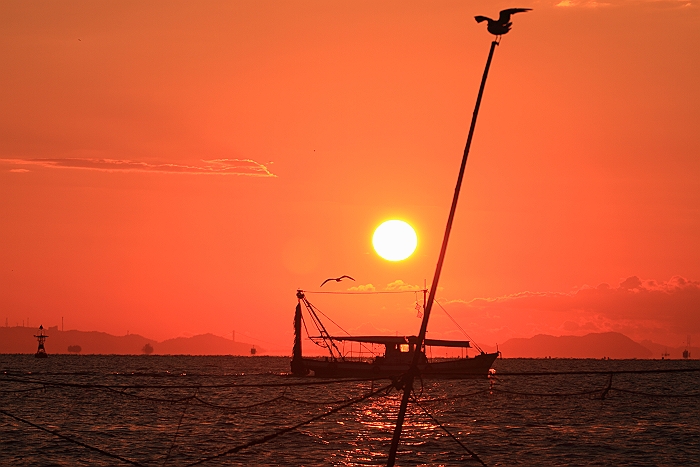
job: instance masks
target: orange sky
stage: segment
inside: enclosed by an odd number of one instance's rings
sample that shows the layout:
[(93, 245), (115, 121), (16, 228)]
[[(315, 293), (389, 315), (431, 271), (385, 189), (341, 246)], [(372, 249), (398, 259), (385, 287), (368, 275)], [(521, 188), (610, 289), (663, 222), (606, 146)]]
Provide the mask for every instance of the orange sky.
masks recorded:
[[(476, 341), (486, 345), (541, 333), (560, 335), (612, 330), (673, 346), (700, 332), (700, 10), (697, 1), (530, 2), (474, 1), (370, 1), (34, 2), (22, 0), (0, 3), (0, 283), (0, 318), (54, 326), (65, 316), (66, 328), (140, 334), (157, 339), (208, 332), (238, 337), (282, 353), (291, 351), (295, 288), (314, 290), (326, 278), (349, 273), (357, 283), (329, 283), (324, 291), (371, 284), (376, 291), (422, 284), (432, 276), (479, 82), (492, 36), (472, 16), (495, 16), (502, 7), (534, 7), (534, 11), (514, 16), (514, 27), (495, 52), (438, 297)], [(414, 294), (360, 297), (308, 295), (313, 302), (349, 331), (416, 333), (418, 328)], [(380, 259), (371, 249), (371, 234), (381, 220), (404, 218), (416, 228), (420, 245), (412, 258), (395, 264)], [(438, 307), (429, 328), (433, 337), (459, 337)]]

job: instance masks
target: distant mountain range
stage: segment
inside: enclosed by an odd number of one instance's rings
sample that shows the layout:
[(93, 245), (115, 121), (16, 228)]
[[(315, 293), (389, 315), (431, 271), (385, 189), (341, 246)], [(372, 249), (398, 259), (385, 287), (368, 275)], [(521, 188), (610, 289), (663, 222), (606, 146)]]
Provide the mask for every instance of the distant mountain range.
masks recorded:
[[(57, 327), (51, 327), (43, 331), (49, 336), (45, 344), (47, 354), (65, 354), (69, 353), (90, 354), (114, 354), (123, 355), (147, 353), (149, 345), (152, 354), (211, 355), (251, 355), (251, 349), (255, 348), (256, 355), (265, 353), (265, 349), (243, 342), (238, 342), (211, 334), (199, 335), (187, 338), (181, 337), (158, 342), (136, 334), (131, 334), (124, 336), (115, 336), (102, 332), (69, 330), (71, 331), (59, 331)], [(37, 349), (37, 341), (33, 336), (38, 333), (38, 329), (25, 327), (0, 327), (0, 353), (7, 354), (34, 354)]]
[[(504, 358), (584, 358), (641, 359), (658, 359), (662, 358), (681, 359), (684, 347), (669, 347), (649, 341), (638, 343), (620, 333), (609, 332), (605, 333), (592, 333), (582, 336), (565, 336), (537, 335), (530, 338), (512, 338), (498, 346)], [(696, 347), (690, 349), (691, 357), (700, 358), (700, 350)]]
[[(147, 345), (151, 346), (154, 355), (251, 355), (251, 349), (256, 348), (256, 354), (265, 354), (266, 350), (257, 346), (209, 334), (175, 338), (159, 342), (134, 334), (123, 336), (115, 336), (103, 332), (89, 331), (59, 331), (57, 327), (52, 327), (44, 331), (50, 336), (46, 341), (46, 349), (49, 354), (63, 354), (70, 353), (69, 346), (74, 353), (85, 354), (144, 354)], [(563, 336), (537, 335), (530, 338), (513, 338), (497, 346), (505, 358), (571, 358), (656, 359), (664, 358), (681, 359), (684, 347), (669, 347), (649, 341), (636, 342), (621, 333), (610, 332), (606, 333), (593, 333), (582, 336)], [(24, 354), (36, 353), (37, 343), (33, 336), (39, 331), (35, 328), (19, 327), (0, 327), (0, 353), (7, 354), (17, 353)], [(694, 347), (690, 349), (691, 357), (700, 358), (700, 348)], [(494, 351), (497, 349), (482, 345), (486, 351)]]

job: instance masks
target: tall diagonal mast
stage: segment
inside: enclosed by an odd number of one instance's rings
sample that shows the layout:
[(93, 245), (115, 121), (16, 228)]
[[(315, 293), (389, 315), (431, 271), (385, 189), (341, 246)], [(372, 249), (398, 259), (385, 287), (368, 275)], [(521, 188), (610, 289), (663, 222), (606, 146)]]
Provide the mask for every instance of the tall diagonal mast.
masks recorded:
[(403, 389), (403, 395), (387, 463), (388, 467), (394, 466), (397, 451), (410, 394), (413, 388), (413, 381), (418, 372), (418, 365), (420, 353), (425, 337), (433, 302), (434, 301), (451, 231), (464, 174), (484, 89), (495, 48), (500, 42), (495, 39), (491, 44), (490, 50), (483, 75), (476, 103), (455, 189), (452, 203), (438, 260), (426, 307), (424, 313), (412, 362), (409, 370), (401, 382)]

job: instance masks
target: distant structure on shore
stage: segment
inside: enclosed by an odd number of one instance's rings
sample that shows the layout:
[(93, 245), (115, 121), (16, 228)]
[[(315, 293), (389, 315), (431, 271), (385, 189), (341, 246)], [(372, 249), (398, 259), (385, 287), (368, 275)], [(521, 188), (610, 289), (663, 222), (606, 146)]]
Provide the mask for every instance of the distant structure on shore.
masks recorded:
[[(141, 355), (147, 343), (153, 348), (152, 355), (221, 355), (250, 356), (252, 344), (239, 341), (232, 342), (230, 333), (226, 338), (210, 334), (206, 334), (168, 339), (160, 342), (133, 333), (117, 336), (98, 331), (60, 330), (60, 324), (56, 326), (43, 326), (43, 338), (51, 337), (49, 347), (45, 347), (45, 352), (51, 349), (50, 356), (61, 354), (71, 354), (90, 355), (94, 354), (109, 355)], [(0, 326), (0, 354), (21, 354), (34, 355), (37, 351), (38, 329), (27, 328), (21, 326)], [(255, 344), (256, 356), (266, 355), (268, 350)]]

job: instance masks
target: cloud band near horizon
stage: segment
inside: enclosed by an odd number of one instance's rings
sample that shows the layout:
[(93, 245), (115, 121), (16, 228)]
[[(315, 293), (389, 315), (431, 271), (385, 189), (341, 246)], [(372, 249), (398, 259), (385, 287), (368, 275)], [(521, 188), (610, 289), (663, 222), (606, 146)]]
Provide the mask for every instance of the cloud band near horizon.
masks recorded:
[(689, 280), (677, 275), (666, 281), (643, 280), (631, 275), (616, 287), (603, 283), (595, 287), (585, 286), (567, 293), (547, 292), (524, 292), (496, 298), (478, 298), (471, 300), (454, 300), (443, 302), (448, 309), (474, 330), (473, 335), (481, 335), (483, 342), (502, 342), (512, 337), (530, 337), (537, 334), (564, 335), (612, 331), (622, 333), (636, 340), (650, 340), (677, 343), (685, 341), (686, 335), (700, 332), (700, 281)]

